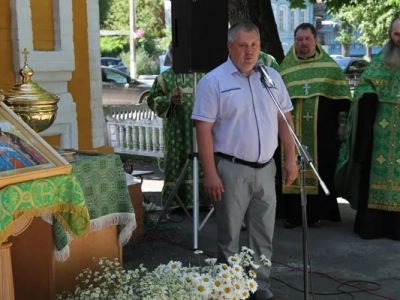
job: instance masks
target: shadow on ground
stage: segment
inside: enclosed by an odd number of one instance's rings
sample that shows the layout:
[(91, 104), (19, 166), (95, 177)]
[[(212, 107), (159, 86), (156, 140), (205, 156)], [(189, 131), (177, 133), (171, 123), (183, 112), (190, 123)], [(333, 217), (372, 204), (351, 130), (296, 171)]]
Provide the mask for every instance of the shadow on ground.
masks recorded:
[[(353, 233), (353, 224), (355, 213), (346, 202), (340, 205), (342, 219), (340, 223), (323, 222), (321, 228), (312, 228), (308, 229), (309, 243), (309, 252), (313, 274), (312, 279), (312, 289), (314, 296), (307, 299), (322, 299), (337, 300), (354, 299), (358, 300), (387, 299), (400, 299), (400, 243), (386, 239), (372, 240), (363, 240)], [(178, 211), (172, 211), (168, 216), (167, 220), (163, 221), (157, 230), (151, 229), (154, 224), (149, 224), (142, 240), (134, 244), (130, 243), (123, 248), (124, 268), (129, 269), (134, 269), (142, 263), (151, 270), (160, 264), (167, 263), (171, 260), (178, 260), (185, 264), (199, 264), (198, 256), (193, 254), (194, 238), (193, 224), (186, 215)], [(303, 292), (303, 251), (302, 228), (288, 229), (283, 228), (284, 220), (277, 219), (276, 224), (274, 242), (274, 250), (271, 286), (277, 299), (287, 299), (292, 300), (305, 299)], [(216, 256), (216, 246), (215, 215), (213, 213), (203, 228), (198, 234), (198, 249), (204, 251), (203, 258)], [(162, 174), (155, 165), (149, 165), (144, 164), (135, 166), (142, 170), (151, 169), (156, 171), (153, 177), (146, 177), (143, 184), (146, 197), (159, 203), (160, 195), (159, 182), (162, 178)], [(200, 213), (200, 224), (204, 219), (209, 211), (203, 209)], [(246, 236), (245, 230), (241, 235), (241, 242), (244, 243)], [(155, 185), (158, 189), (150, 189)]]

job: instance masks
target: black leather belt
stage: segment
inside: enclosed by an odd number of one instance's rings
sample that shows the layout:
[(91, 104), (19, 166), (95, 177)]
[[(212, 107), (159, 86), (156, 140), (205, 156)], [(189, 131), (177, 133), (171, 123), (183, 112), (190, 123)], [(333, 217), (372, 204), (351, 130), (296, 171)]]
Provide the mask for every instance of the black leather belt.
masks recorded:
[(236, 163), (251, 167), (252, 168), (262, 168), (269, 164), (270, 160), (269, 161), (264, 163), (252, 162), (246, 161), (235, 157), (230, 155), (225, 154), (220, 152), (216, 152), (215, 154), (220, 157), (227, 160), (231, 161), (232, 163)]

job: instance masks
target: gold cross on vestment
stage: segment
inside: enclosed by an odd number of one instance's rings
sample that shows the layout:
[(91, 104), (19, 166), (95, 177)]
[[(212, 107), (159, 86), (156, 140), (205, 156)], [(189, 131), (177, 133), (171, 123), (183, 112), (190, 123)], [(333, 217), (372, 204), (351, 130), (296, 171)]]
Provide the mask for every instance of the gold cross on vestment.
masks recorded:
[(310, 120), (311, 118), (312, 120), (313, 116), (309, 114), (311, 113), (307, 112), (307, 114), (302, 117), (305, 118), (308, 123)]
[(27, 61), (27, 57), (30, 53), (25, 47), (24, 50), (21, 52), (24, 56), (25, 64)]
[(303, 88), (305, 91), (305, 95), (308, 95), (309, 93), (310, 85), (307, 83), (305, 83), (303, 87)]

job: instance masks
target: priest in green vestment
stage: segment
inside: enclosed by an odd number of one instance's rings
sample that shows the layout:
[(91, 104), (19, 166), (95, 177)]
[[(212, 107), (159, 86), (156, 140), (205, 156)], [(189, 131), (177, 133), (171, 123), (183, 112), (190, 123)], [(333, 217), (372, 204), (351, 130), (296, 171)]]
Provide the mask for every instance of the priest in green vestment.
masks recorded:
[(390, 40), (379, 54), (375, 56), (361, 77), (359, 84), (355, 87), (354, 101), (350, 111), (348, 122), (347, 139), (341, 146), (335, 183), (340, 196), (346, 199), (357, 212), (354, 229), (362, 238), (373, 239), (385, 237), (400, 241), (400, 136), (399, 132), (400, 124), (400, 20), (398, 16), (391, 24), (389, 35)]
[[(155, 112), (158, 117), (163, 118), (164, 152), (164, 186), (162, 192), (162, 201), (165, 203), (177, 182), (178, 177), (182, 172), (188, 158), (193, 152), (193, 123), (191, 119), (194, 98), (194, 74), (176, 74), (171, 67), (158, 76), (154, 82), (147, 100), (148, 107)], [(186, 207), (192, 207), (193, 203), (193, 165), (191, 161), (184, 175), (184, 178), (177, 192), (179, 198)], [(211, 203), (203, 191), (201, 182), (203, 177), (202, 171), (200, 169), (199, 180), (199, 204), (202, 206), (207, 206)], [(196, 73), (197, 81), (205, 75), (202, 73)]]
[[(305, 174), (305, 185), (307, 196), (307, 216), (308, 226), (315, 227), (320, 226), (320, 220), (327, 220), (337, 222), (341, 220), (337, 199), (337, 195), (334, 188), (334, 178), (340, 144), (340, 140), (344, 138), (347, 114), (350, 106), (351, 98), (350, 88), (346, 77), (342, 70), (332, 58), (327, 54), (317, 42), (315, 27), (309, 23), (303, 23), (298, 26), (294, 33), (295, 42), (280, 65), (279, 70), (293, 103), (294, 108), (293, 117), (296, 134), (303, 145), (307, 146), (315, 167), (330, 191), (330, 195), (326, 195), (322, 189), (313, 171), (308, 164)], [(286, 217), (285, 228), (293, 228), (302, 224), (301, 191), (300, 173), (298, 179), (290, 186), (282, 185), (282, 194), (277, 201), (285, 207)]]
[[(162, 201), (165, 202), (176, 184), (177, 180), (183, 169), (189, 155), (193, 153), (193, 124), (191, 117), (193, 106), (193, 88), (194, 78), (193, 74), (176, 74), (171, 67), (158, 76), (154, 82), (149, 95), (147, 99), (147, 103), (150, 109), (155, 112), (158, 117), (163, 118), (164, 150), (164, 185), (162, 193)], [(187, 207), (191, 207), (193, 203), (193, 171), (191, 162), (178, 191), (177, 195), (182, 202)], [(204, 192), (202, 185), (203, 173), (200, 165), (199, 170), (199, 204), (202, 206), (209, 206), (211, 202)], [(261, 51), (259, 58), (267, 65), (276, 69), (278, 65), (274, 57)], [(169, 58), (172, 63), (172, 44), (170, 44), (169, 51)], [(205, 75), (202, 73), (197, 73), (197, 82)]]

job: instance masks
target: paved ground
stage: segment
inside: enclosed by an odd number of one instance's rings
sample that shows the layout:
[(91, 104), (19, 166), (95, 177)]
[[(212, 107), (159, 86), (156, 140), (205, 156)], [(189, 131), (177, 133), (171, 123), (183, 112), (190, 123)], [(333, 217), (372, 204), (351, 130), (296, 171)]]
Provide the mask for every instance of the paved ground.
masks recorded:
[[(386, 239), (374, 240), (363, 240), (351, 232), (355, 213), (349, 208), (348, 203), (344, 202), (340, 204), (343, 222), (339, 223), (323, 223), (322, 228), (313, 228), (308, 231), (309, 237), (309, 251), (312, 269), (314, 273), (312, 279), (314, 298), (310, 296), (308, 299), (327, 299), (331, 300), (352, 299), (362, 300), (383, 299), (400, 299), (400, 243)], [(167, 263), (171, 260), (179, 260), (186, 264), (199, 262), (193, 253), (193, 225), (184, 214), (173, 212), (169, 216), (169, 220), (162, 223), (159, 231), (147, 231), (142, 241), (135, 244), (129, 244), (123, 248), (125, 268), (135, 268), (142, 263), (151, 270), (162, 263)], [(287, 299), (292, 300), (305, 299), (303, 292), (303, 273), (300, 269), (303, 265), (303, 254), (302, 232), (301, 228), (288, 230), (283, 228), (284, 220), (277, 220), (274, 241), (274, 250), (272, 276), (272, 289), (277, 299)], [(148, 200), (159, 204), (162, 185), (162, 174), (155, 164), (142, 164), (135, 164), (135, 169), (148, 170), (156, 170), (155, 174), (145, 178), (142, 189)], [(204, 258), (216, 255), (215, 213), (213, 214), (199, 234), (198, 249), (204, 250)], [(200, 216), (200, 222), (205, 218), (207, 211), (201, 211)], [(340, 283), (347, 283), (353, 286), (345, 286)], [(242, 242), (246, 233), (242, 232)]]

